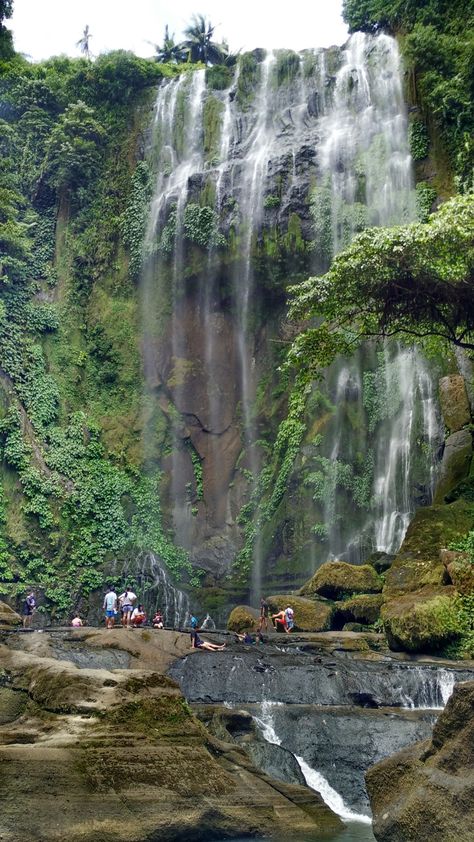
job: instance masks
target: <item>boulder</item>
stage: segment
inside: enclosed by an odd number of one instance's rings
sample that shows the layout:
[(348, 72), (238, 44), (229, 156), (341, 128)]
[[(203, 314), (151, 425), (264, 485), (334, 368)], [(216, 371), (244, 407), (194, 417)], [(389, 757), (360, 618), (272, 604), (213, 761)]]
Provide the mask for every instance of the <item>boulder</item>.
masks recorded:
[(313, 631), (317, 632), (326, 631), (331, 628), (331, 621), (334, 611), (333, 605), (331, 603), (304, 598), (293, 594), (269, 596), (267, 600), (273, 613), (283, 610), (288, 606), (292, 607), (294, 611), (294, 615), (295, 629), (301, 631)]
[(439, 390), (440, 404), (444, 422), (451, 433), (459, 431), (466, 425), (470, 423), (471, 418), (469, 402), (464, 377), (461, 375), (448, 375), (440, 379), (439, 384)]
[(386, 552), (379, 551), (372, 554), (366, 559), (365, 564), (370, 564), (379, 574), (384, 573), (390, 568), (395, 558), (395, 555), (386, 553)]
[(246, 605), (239, 605), (232, 610), (227, 621), (227, 628), (231, 631), (240, 633), (244, 631), (253, 631), (257, 627), (259, 619), (259, 612), (258, 610)]
[(446, 568), (450, 579), (452, 583), (460, 594), (466, 595), (474, 593), (474, 564), (469, 553), (442, 549), (440, 552), (440, 559)]
[(396, 651), (421, 652), (436, 652), (447, 643), (459, 636), (459, 622), (453, 601), (457, 595), (455, 587), (432, 587), (428, 586), (414, 592), (403, 594), (384, 603), (381, 610), (381, 617), (390, 648)]
[(378, 593), (382, 591), (383, 581), (370, 564), (359, 565), (353, 565), (340, 561), (331, 561), (323, 564), (316, 572), (302, 587), (299, 592), (303, 596), (316, 594), (331, 599), (340, 599), (347, 595), (358, 594)]
[(374, 819), (374, 834), (379, 842), (407, 842), (412, 839), (418, 842), (458, 842), (473, 839), (474, 810), (474, 680), (456, 686), (452, 696), (434, 726), (432, 739), (411, 746), (373, 766), (366, 774), (366, 783)]
[(348, 624), (359, 624), (370, 625), (376, 622), (380, 617), (380, 612), (383, 602), (383, 598), (382, 594), (360, 594), (346, 600), (335, 603), (336, 619), (340, 628), (340, 623)]
[(435, 505), (418, 509), (408, 528), (405, 538), (391, 567), (387, 572), (383, 591), (384, 599), (388, 600), (400, 594), (418, 590), (424, 586), (441, 586), (449, 583), (446, 569), (439, 556), (440, 550), (471, 530), (474, 525), (474, 505), (461, 499), (449, 505)]
[(0, 627), (9, 628), (18, 626), (22, 624), (22, 620), (21, 616), (14, 611), (7, 603), (0, 602)]
[(469, 429), (464, 429), (450, 435), (446, 440), (442, 460), (440, 472), (434, 498), (434, 504), (444, 503), (444, 497), (450, 493), (457, 485), (469, 475), (472, 458), (473, 449), (472, 442), (472, 435)]

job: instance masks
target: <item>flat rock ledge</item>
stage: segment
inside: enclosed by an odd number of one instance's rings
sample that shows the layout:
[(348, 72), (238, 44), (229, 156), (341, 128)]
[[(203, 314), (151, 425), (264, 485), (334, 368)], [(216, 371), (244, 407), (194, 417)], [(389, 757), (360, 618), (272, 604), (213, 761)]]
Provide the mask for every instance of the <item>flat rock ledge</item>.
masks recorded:
[[(212, 736), (191, 711), (175, 682), (163, 672), (170, 660), (189, 654), (189, 636), (166, 631), (81, 630), (61, 636), (37, 632), (0, 635), (0, 756), (1, 772), (0, 839), (4, 842), (19, 842), (32, 837), (39, 842), (142, 842), (183, 842), (251, 835), (317, 835), (322, 838), (338, 831), (344, 826), (315, 792), (300, 784), (280, 782), (256, 769), (243, 748)], [(129, 667), (103, 668), (116, 653), (128, 659)], [(193, 657), (214, 657), (197, 652)]]

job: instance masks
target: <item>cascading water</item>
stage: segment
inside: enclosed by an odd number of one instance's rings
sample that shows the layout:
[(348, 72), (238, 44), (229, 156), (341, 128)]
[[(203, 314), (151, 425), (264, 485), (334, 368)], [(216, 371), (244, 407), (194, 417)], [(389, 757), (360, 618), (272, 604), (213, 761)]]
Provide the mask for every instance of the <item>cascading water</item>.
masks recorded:
[[(314, 769), (300, 756), (294, 755), (308, 786), (318, 792), (330, 809), (342, 818), (346, 820), (371, 824), (371, 817), (354, 812), (347, 806), (339, 793), (331, 786), (323, 775)], [(261, 711), (254, 718), (265, 740), (275, 745), (282, 746), (282, 741), (276, 733), (272, 711), (275, 703), (264, 701), (261, 706)]]
[[(187, 595), (173, 584), (169, 574), (160, 559), (154, 553), (148, 552), (141, 555), (131, 563), (122, 566), (121, 570), (115, 569), (115, 574), (123, 581), (136, 583), (139, 601), (144, 605), (147, 615), (151, 618), (157, 609), (161, 610), (164, 620), (164, 625), (170, 627), (183, 628), (187, 625), (190, 618), (189, 600)], [(212, 625), (211, 617), (207, 622)]]
[[(286, 284), (327, 268), (332, 257), (365, 225), (388, 225), (414, 218), (414, 199), (397, 45), (391, 37), (355, 34), (343, 50), (307, 51), (299, 56), (257, 51), (239, 66), (229, 89), (210, 87), (202, 70), (163, 83), (158, 92), (151, 160), (157, 172), (145, 248), (145, 268), (142, 279), (145, 371), (151, 418), (164, 415), (171, 435), (167, 440), (168, 453), (162, 464), (169, 475), (163, 494), (176, 542), (189, 551), (195, 563), (219, 578), (226, 573), (243, 537), (238, 521), (264, 464), (259, 406), (268, 365), (276, 367), (270, 340), (283, 311)], [(306, 461), (316, 484), (316, 523), (310, 551), (315, 564), (337, 555), (359, 562), (367, 549), (396, 550), (416, 505), (429, 500), (434, 478), (434, 452), (439, 432), (429, 370), (418, 352), (393, 346), (380, 351), (364, 348), (352, 359), (337, 361), (328, 375), (324, 411), (329, 419)], [(258, 529), (253, 546), (251, 589), (254, 601), (260, 592), (268, 550)], [(316, 419), (309, 408), (308, 424)], [(421, 440), (422, 452), (412, 455)]]

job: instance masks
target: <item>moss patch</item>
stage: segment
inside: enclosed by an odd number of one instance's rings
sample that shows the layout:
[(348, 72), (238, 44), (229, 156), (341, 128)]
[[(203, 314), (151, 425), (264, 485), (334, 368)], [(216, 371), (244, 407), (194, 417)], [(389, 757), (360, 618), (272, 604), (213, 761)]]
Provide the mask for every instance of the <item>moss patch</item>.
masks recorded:
[(390, 648), (411, 652), (437, 652), (446, 644), (460, 635), (458, 616), (455, 605), (456, 592), (453, 587), (436, 588), (426, 587), (415, 592), (402, 595), (384, 604), (381, 611), (381, 615)]
[(371, 565), (351, 565), (345, 562), (336, 561), (323, 563), (309, 581), (304, 584), (300, 591), (300, 595), (309, 595), (316, 594), (331, 599), (340, 599), (353, 594), (368, 594), (381, 592), (384, 582)]

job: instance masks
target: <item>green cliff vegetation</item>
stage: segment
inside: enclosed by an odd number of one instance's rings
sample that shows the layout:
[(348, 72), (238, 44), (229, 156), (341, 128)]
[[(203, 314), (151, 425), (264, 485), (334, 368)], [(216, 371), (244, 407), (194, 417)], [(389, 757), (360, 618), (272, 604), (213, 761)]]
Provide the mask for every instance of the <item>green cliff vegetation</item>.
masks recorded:
[(446, 147), (451, 168), (456, 177), (458, 188), (465, 190), (473, 186), (474, 147), (474, 9), (471, 0), (343, 0), (343, 14), (351, 32), (358, 30), (369, 32), (386, 30), (399, 36), (406, 67), (412, 74), (415, 87), (415, 99), (420, 103), (424, 118), (433, 124), (433, 135), (440, 137)]
[(140, 269), (142, 238), (150, 192), (147, 165), (136, 162), (136, 152), (146, 127), (157, 81), (175, 72), (173, 66), (139, 58), (121, 51), (101, 56), (93, 63), (85, 59), (54, 58), (34, 66), (2, 49), (0, 84), (3, 105), (0, 135), (2, 170), (0, 177), (0, 442), (1, 468), (0, 567), (3, 591), (15, 596), (29, 583), (44, 589), (47, 606), (62, 615), (79, 597), (102, 585), (107, 563), (142, 548), (155, 549), (173, 570), (191, 569), (185, 554), (171, 544), (163, 531), (158, 493), (159, 473), (155, 465), (146, 476), (141, 469), (142, 385), (136, 280)]

